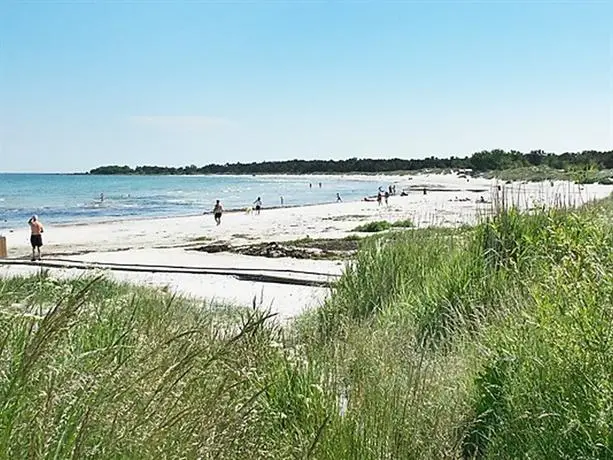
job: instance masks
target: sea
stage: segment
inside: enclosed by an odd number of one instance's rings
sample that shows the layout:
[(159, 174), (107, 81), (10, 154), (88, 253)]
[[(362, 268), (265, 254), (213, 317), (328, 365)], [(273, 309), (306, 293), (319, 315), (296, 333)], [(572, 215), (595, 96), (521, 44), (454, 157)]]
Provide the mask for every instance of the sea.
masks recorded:
[(388, 183), (382, 177), (316, 176), (214, 176), (118, 176), (51, 174), (0, 174), (0, 232), (24, 226), (31, 215), (37, 214), (44, 223), (59, 224), (70, 224), (140, 218), (199, 215), (211, 211), (218, 198), (226, 210), (239, 210), (251, 207), (257, 198), (261, 197), (263, 209), (281, 206), (281, 196), (285, 207), (336, 202), (337, 192), (347, 202), (376, 194), (379, 186), (388, 187)]

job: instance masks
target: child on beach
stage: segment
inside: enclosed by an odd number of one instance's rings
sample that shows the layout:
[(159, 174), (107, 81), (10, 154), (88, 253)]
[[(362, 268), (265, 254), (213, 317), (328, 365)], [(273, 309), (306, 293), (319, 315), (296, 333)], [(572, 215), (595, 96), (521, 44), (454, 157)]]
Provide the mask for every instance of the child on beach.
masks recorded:
[(223, 207), (220, 202), (220, 200), (216, 200), (216, 203), (213, 210), (214, 216), (215, 221), (217, 225), (221, 225), (221, 219), (223, 211)]
[(36, 250), (38, 260), (42, 259), (41, 258), (41, 253), (40, 249), (43, 244), (42, 238), (42, 234), (44, 231), (43, 225), (42, 225), (35, 214), (29, 219), (28, 223), (30, 227), (31, 233), (30, 241), (32, 246), (32, 255), (31, 260), (34, 261), (36, 260)]

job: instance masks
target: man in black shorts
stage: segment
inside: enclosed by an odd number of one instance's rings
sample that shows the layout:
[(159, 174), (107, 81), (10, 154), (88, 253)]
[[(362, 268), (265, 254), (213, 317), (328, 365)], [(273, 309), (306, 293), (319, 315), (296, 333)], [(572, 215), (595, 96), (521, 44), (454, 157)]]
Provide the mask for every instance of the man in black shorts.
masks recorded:
[(217, 225), (221, 225), (221, 219), (223, 211), (223, 208), (220, 202), (220, 200), (216, 200), (216, 204), (215, 204), (213, 212), (214, 214), (214, 218)]
[[(35, 214), (28, 221), (31, 231), (31, 235), (30, 240), (32, 247), (32, 255), (31, 260), (33, 261), (37, 259), (40, 260), (41, 258), (41, 253), (40, 249), (43, 245), (42, 236), (43, 231), (44, 233), (44, 228)], [(37, 251), (37, 258), (36, 256), (36, 250)]]

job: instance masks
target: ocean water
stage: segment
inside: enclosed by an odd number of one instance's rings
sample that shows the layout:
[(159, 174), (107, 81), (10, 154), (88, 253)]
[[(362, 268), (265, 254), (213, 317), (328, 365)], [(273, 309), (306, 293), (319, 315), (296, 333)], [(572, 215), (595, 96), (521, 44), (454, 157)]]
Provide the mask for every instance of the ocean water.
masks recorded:
[[(378, 187), (389, 185), (380, 178), (351, 179), (340, 176), (313, 177), (305, 176), (102, 176), (47, 174), (0, 174), (0, 231), (24, 226), (30, 216), (37, 213), (44, 223), (64, 224), (152, 217), (193, 215), (212, 210), (216, 199), (220, 199), (225, 209), (243, 209), (250, 206), (258, 196), (262, 198), (263, 207), (279, 207), (281, 195), (286, 206), (329, 203), (336, 201), (336, 193), (340, 193), (343, 200), (356, 200), (368, 195), (376, 194)], [(104, 201), (100, 200), (100, 193), (104, 193)]]

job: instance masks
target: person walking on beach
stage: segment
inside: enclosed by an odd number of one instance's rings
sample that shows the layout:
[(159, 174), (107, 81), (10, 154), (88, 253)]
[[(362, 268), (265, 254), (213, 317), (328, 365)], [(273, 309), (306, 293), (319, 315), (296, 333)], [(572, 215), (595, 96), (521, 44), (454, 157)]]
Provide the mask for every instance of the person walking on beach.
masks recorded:
[(342, 201), (341, 197), (339, 193), (336, 194), (337, 202), (342, 202)]
[[(43, 231), (44, 233), (44, 228), (38, 219), (37, 215), (33, 215), (28, 222), (31, 232), (30, 240), (32, 248), (32, 255), (31, 260), (34, 261), (38, 258), (39, 261), (41, 258), (41, 253), (40, 249), (43, 245), (42, 236)], [(36, 256), (37, 251), (37, 257)]]
[(382, 204), (382, 194), (380, 190), (377, 195), (377, 202), (379, 206)]
[(388, 206), (388, 200), (390, 195), (388, 191), (386, 191), (384, 195), (385, 203), (386, 206)]
[(214, 216), (215, 221), (217, 225), (221, 225), (221, 219), (223, 211), (223, 207), (220, 202), (220, 200), (216, 200), (216, 203), (213, 210)]
[(259, 215), (261, 211), (262, 206), (262, 202), (260, 197), (259, 197), (254, 201), (255, 209), (256, 213)]

